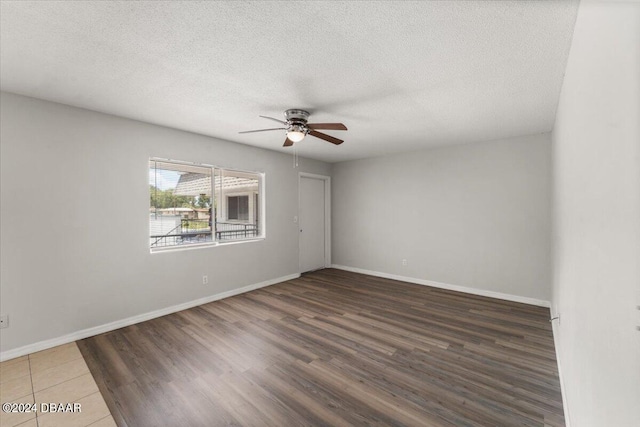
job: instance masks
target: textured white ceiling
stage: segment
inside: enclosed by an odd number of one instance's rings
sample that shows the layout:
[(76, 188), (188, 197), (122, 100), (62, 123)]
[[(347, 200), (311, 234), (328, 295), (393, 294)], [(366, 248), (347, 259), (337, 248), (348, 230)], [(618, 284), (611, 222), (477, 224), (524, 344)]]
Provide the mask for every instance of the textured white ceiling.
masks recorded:
[(551, 1), (325, 2), (112, 2), (108, 1), (2, 2), (0, 32), (1, 53), (0, 76), (3, 90), (204, 134), (236, 142), (283, 151), (284, 133), (276, 132), (239, 135), (237, 131), (273, 127), (273, 122), (257, 117), (263, 115), (280, 118), (286, 108), (304, 108), (312, 112), (311, 122), (343, 121), (350, 131), (326, 131), (347, 141), (339, 147), (309, 136), (296, 146), (300, 155), (332, 162), (442, 145), (483, 141), (552, 130), (578, 4), (576, 0)]

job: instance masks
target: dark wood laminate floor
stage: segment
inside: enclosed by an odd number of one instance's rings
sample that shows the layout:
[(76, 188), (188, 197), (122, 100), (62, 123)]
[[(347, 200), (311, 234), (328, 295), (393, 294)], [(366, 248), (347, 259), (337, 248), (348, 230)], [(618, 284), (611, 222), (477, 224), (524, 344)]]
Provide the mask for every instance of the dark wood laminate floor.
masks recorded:
[(85, 339), (78, 343), (119, 427), (161, 426), (320, 426), (374, 425), (443, 426), (564, 426), (563, 409), (548, 309), (436, 289), (327, 268), (290, 281)]

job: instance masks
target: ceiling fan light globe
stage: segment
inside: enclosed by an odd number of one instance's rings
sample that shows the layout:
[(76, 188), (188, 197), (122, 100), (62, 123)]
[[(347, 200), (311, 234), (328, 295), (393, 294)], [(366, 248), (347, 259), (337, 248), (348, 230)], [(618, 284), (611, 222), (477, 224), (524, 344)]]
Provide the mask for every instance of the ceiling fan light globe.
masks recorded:
[(306, 135), (304, 132), (298, 131), (289, 131), (287, 134), (287, 138), (292, 141), (294, 142), (298, 142), (302, 140), (303, 140)]

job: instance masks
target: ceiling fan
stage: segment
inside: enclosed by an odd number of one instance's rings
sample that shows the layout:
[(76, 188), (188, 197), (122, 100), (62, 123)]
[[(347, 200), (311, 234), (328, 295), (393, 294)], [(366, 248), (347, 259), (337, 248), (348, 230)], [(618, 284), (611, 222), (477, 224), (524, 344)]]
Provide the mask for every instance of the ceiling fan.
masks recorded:
[(258, 116), (260, 117), (272, 120), (280, 123), (285, 127), (254, 130), (239, 132), (240, 134), (258, 132), (280, 130), (285, 130), (287, 137), (284, 143), (285, 147), (291, 146), (296, 142), (303, 140), (307, 134), (324, 140), (337, 145), (343, 143), (344, 141), (321, 132), (316, 131), (319, 129), (326, 130), (347, 130), (347, 127), (341, 123), (307, 123), (310, 113), (304, 110), (296, 109), (289, 109), (284, 112), (285, 121), (266, 116)]

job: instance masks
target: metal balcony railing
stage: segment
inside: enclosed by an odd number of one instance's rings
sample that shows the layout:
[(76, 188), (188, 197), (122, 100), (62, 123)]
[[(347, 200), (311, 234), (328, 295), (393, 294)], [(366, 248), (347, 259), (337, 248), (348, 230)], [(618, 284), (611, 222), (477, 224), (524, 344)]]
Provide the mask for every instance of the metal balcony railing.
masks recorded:
[[(167, 233), (160, 235), (150, 235), (152, 248), (195, 243), (202, 243), (212, 241), (212, 234), (211, 225), (208, 219), (181, 219), (180, 225), (175, 227)], [(236, 223), (226, 222), (214, 222), (216, 241), (225, 241), (245, 239), (259, 236), (259, 229), (257, 224)]]
[(225, 222), (216, 222), (216, 240), (220, 241), (227, 240), (232, 240), (250, 238), (259, 236), (258, 224), (231, 223)]

